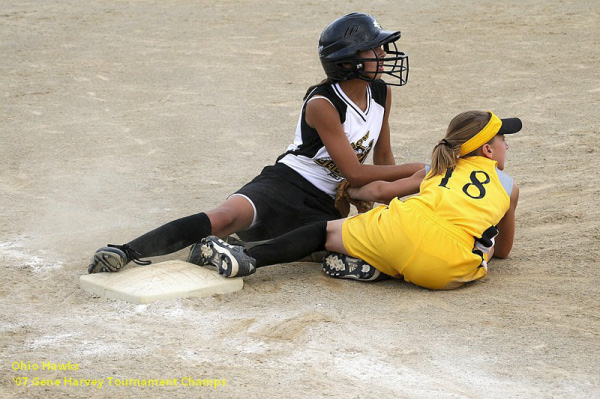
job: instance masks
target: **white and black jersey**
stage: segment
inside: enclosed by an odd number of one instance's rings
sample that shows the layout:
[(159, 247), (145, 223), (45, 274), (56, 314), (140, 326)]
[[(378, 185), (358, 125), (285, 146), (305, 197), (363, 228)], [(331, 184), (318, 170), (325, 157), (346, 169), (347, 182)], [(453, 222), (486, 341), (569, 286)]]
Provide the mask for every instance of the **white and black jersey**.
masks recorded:
[(383, 81), (379, 80), (370, 84), (367, 88), (367, 106), (364, 112), (349, 99), (337, 83), (317, 87), (309, 95), (303, 105), (296, 131), (294, 143), (289, 146), (287, 152), (280, 157), (279, 162), (287, 165), (297, 172), (319, 189), (329, 195), (335, 198), (337, 184), (344, 179), (328, 152), (316, 130), (310, 127), (305, 120), (306, 105), (312, 100), (318, 98), (323, 98), (329, 101), (338, 112), (346, 136), (357, 155), (359, 162), (363, 163), (377, 142), (382, 127), (387, 95), (387, 87)]

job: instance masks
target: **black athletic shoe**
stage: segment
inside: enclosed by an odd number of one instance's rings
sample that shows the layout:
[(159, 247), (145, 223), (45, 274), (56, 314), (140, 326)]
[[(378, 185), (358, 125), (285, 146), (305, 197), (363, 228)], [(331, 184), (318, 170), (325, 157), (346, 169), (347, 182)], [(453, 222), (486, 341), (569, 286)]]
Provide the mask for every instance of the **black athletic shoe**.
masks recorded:
[(194, 264), (202, 266), (207, 265), (213, 265), (217, 267), (220, 274), (226, 277), (239, 277), (251, 275), (256, 271), (256, 260), (245, 253), (243, 246), (230, 245), (216, 236), (208, 236), (192, 246), (187, 261)]
[[(192, 245), (186, 261), (193, 264), (201, 266), (213, 265), (207, 258), (202, 256), (202, 248), (201, 241)], [(230, 245), (243, 247), (245, 243), (234, 235), (226, 236), (225, 242)]]
[(111, 272), (118, 272), (130, 261), (140, 265), (147, 265), (151, 264), (151, 261), (145, 260), (140, 260), (138, 257), (139, 253), (131, 249), (127, 244), (123, 245), (116, 245), (108, 244), (108, 246), (98, 249), (92, 258), (90, 265), (88, 267), (88, 273)]
[(372, 281), (388, 279), (389, 277), (378, 270), (363, 260), (342, 254), (330, 252), (323, 261), (322, 266), (323, 271), (331, 277), (351, 279), (363, 281)]
[(90, 264), (88, 268), (88, 273), (113, 272), (119, 272), (127, 263), (127, 258), (125, 252), (117, 248), (109, 247), (104, 247), (97, 250), (93, 256)]

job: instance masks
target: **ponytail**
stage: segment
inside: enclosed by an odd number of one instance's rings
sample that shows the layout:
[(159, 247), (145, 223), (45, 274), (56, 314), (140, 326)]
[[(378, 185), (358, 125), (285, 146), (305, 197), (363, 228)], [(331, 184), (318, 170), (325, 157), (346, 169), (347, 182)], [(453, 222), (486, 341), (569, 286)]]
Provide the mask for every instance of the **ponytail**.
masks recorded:
[(457, 150), (455, 143), (454, 146), (449, 139), (443, 138), (434, 148), (432, 154), (431, 170), (428, 178), (432, 177), (436, 175), (445, 173), (446, 169), (452, 168), (456, 165), (457, 155), (460, 147), (459, 145)]
[[(432, 155), (431, 170), (427, 178), (446, 173), (447, 169), (454, 168), (460, 156), (460, 151), (461, 145), (477, 134), (486, 126), (490, 119), (490, 113), (479, 111), (467, 111), (456, 116), (449, 124), (445, 137), (437, 143), (433, 150)], [(478, 151), (476, 150), (462, 157), (474, 156)]]
[(303, 100), (306, 100), (312, 91), (317, 88), (322, 86), (332, 84), (336, 82), (337, 81), (329, 77), (323, 80), (319, 83), (315, 85), (310, 86), (306, 92), (304, 97)]

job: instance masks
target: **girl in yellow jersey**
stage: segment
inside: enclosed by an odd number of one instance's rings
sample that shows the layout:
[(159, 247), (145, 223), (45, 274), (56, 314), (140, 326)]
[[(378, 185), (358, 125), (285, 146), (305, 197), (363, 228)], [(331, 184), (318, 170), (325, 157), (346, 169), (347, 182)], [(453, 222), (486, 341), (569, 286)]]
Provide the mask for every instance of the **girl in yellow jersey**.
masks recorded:
[[(245, 270), (250, 274), (258, 267), (297, 260), (314, 251), (325, 249), (334, 252), (325, 259), (323, 267), (330, 276), (363, 280), (373, 280), (386, 276), (401, 278), (420, 286), (432, 289), (453, 289), (465, 283), (483, 278), (487, 273), (487, 262), (493, 256), (505, 258), (513, 246), (518, 189), (512, 178), (503, 172), (507, 147), (504, 135), (518, 132), (522, 128), (519, 118), (500, 119), (491, 112), (469, 111), (460, 114), (451, 121), (445, 136), (434, 148), (431, 166), (416, 173), (411, 177), (390, 182), (377, 181), (358, 188), (348, 188), (349, 195), (356, 199), (389, 203), (354, 217), (305, 226), (275, 239), (255, 244), (249, 243), (244, 250), (223, 243), (215, 237), (205, 238), (205, 244), (221, 253), (217, 266), (219, 270), (234, 267)], [(419, 192), (419, 194), (403, 201), (398, 198)]]

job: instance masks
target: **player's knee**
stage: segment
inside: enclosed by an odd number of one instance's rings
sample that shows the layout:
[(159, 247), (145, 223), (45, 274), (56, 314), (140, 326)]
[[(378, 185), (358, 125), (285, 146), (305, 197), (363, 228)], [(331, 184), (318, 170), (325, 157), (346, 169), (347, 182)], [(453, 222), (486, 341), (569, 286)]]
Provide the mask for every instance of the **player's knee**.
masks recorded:
[(326, 244), (325, 246), (328, 251), (337, 252), (347, 254), (347, 252), (343, 244), (342, 233), (342, 227), (344, 220), (340, 218), (340, 220), (331, 221), (327, 222), (326, 229)]
[(212, 229), (212, 234), (220, 237), (224, 237), (228, 235), (245, 229), (249, 227), (252, 221), (253, 217), (252, 213), (249, 214), (245, 209), (236, 207), (222, 206), (206, 213), (210, 218)]
[(232, 211), (225, 209), (216, 209), (207, 213), (210, 219), (211, 223), (212, 230), (211, 234), (219, 236), (222, 231), (226, 230), (236, 222), (237, 216)]

